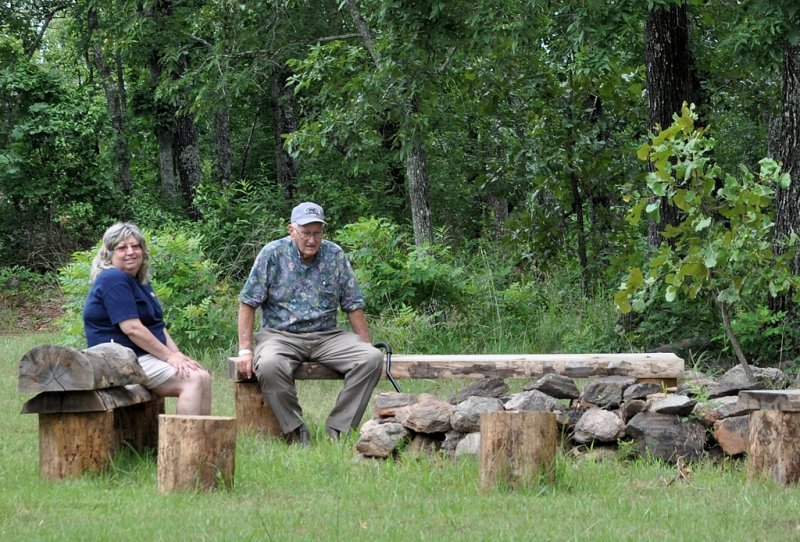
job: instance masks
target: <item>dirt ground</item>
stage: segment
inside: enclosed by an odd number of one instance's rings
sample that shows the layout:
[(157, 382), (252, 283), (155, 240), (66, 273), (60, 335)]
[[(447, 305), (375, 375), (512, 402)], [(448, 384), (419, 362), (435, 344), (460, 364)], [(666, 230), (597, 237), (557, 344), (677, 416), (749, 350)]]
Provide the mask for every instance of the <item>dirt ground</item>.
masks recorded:
[(62, 308), (63, 300), (58, 296), (52, 297), (45, 301), (33, 302), (16, 296), (2, 297), (2, 308), (0, 308), (0, 334), (4, 335), (33, 333), (52, 332), (57, 330), (56, 321), (64, 312)]

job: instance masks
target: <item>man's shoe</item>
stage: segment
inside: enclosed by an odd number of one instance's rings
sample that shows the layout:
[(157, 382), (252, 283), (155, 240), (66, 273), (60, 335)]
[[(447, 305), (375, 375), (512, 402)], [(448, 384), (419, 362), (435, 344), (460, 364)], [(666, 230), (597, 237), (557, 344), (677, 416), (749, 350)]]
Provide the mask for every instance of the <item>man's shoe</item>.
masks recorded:
[(341, 437), (341, 432), (338, 430), (334, 428), (330, 427), (326, 427), (326, 433), (328, 437), (329, 440), (333, 442), (338, 441)]
[(300, 446), (310, 446), (310, 435), (308, 430), (304, 423), (294, 430), (284, 435), (286, 441), (290, 444), (296, 444)]

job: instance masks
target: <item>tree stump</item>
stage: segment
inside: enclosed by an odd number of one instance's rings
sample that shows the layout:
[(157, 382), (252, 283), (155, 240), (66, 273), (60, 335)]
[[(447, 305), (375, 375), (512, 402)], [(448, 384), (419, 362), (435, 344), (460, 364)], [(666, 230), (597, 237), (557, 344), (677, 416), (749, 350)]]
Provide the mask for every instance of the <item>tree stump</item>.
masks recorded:
[(236, 410), (236, 420), (237, 430), (239, 434), (255, 432), (263, 436), (278, 436), (282, 434), (279, 423), (270, 405), (264, 398), (258, 382), (246, 381), (234, 382), (234, 390)]
[(480, 418), (481, 445), (480, 450), (480, 486), (482, 491), (488, 491), (496, 487), (508, 485), (512, 487), (526, 485), (536, 481), (542, 476), (549, 481), (553, 480), (553, 466), (558, 438), (558, 433), (555, 416), (552, 412), (534, 411), (504, 412), (484, 412)]
[(159, 420), (158, 457), (158, 490), (163, 493), (185, 490), (212, 490), (221, 485), (232, 488), (234, 480), (236, 437), (236, 419), (231, 417), (201, 416), (160, 415)]
[(153, 397), (150, 392), (140, 386), (132, 386), (128, 388), (112, 388), (94, 391), (62, 392), (44, 392), (23, 405), (23, 413), (39, 413), (39, 462), (41, 478), (55, 480), (79, 477), (86, 471), (102, 471), (109, 463), (114, 454), (126, 445), (139, 452), (157, 448), (158, 416), (164, 407), (163, 399)]
[(78, 478), (85, 471), (98, 471), (104, 469), (116, 448), (114, 433), (114, 413), (110, 411), (96, 412), (57, 414), (39, 414), (39, 453), (40, 477), (44, 479), (58, 480), (66, 478)]
[(748, 480), (752, 481), (757, 478), (769, 478), (783, 485), (797, 484), (800, 480), (800, 390), (748, 390), (740, 392), (739, 401), (746, 407), (760, 410), (752, 410), (750, 414), (748, 442)]

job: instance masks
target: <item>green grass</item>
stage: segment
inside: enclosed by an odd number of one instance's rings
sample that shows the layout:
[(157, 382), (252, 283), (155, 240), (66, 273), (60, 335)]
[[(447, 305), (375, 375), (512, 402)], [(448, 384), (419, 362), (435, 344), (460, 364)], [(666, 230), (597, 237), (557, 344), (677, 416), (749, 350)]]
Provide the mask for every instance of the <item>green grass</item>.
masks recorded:
[[(63, 482), (41, 481), (38, 476), (38, 436), (36, 415), (19, 415), (20, 407), (29, 396), (16, 393), (17, 362), (23, 353), (37, 344), (58, 341), (57, 335), (0, 336), (0, 540), (315, 540), (382, 540), (585, 540), (600, 541), (687, 540), (797, 540), (800, 536), (800, 490), (760, 481), (747, 483), (743, 465), (733, 462), (693, 464), (689, 483), (675, 481), (675, 469), (648, 461), (635, 462), (575, 460), (559, 455), (555, 484), (498, 490), (485, 495), (479, 491), (477, 459), (454, 461), (440, 457), (405, 456), (391, 461), (355, 461), (354, 440), (330, 445), (319, 430), (340, 386), (339, 382), (301, 382), (300, 394), (314, 432), (314, 445), (308, 449), (291, 448), (279, 441), (243, 436), (237, 443), (235, 484), (232, 489), (206, 493), (160, 494), (157, 490), (155, 457), (122, 453), (107, 473)], [(232, 385), (224, 378), (217, 360), (201, 359), (215, 371), (213, 415), (233, 415)], [(431, 390), (443, 397), (455, 390), (457, 382), (402, 382), (414, 391)], [(383, 381), (380, 390), (391, 388)]]

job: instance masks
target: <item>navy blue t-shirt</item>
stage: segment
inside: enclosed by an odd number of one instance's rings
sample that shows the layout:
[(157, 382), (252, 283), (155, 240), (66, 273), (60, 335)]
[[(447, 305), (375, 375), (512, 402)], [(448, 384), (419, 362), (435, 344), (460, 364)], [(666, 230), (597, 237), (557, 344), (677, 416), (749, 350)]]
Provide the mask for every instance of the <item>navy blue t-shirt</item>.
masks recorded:
[(162, 309), (150, 284), (141, 284), (135, 277), (115, 268), (109, 268), (100, 273), (93, 284), (88, 295), (83, 312), (85, 336), (89, 347), (102, 343), (114, 342), (130, 348), (140, 356), (148, 353), (136, 345), (123, 333), (118, 324), (125, 320), (137, 318), (150, 330), (157, 339), (166, 344), (165, 326)]

